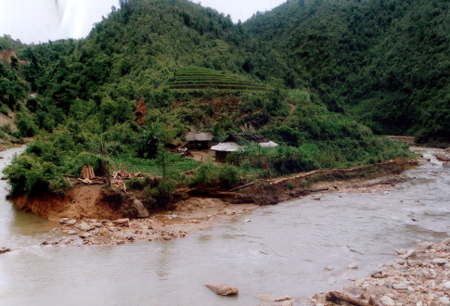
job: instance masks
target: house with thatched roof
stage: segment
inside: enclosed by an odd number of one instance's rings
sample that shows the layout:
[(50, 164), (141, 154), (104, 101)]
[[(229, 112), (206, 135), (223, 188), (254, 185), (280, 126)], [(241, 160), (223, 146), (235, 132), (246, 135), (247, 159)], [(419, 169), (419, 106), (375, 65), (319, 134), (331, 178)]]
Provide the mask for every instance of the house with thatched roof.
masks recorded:
[(188, 148), (193, 149), (207, 149), (210, 147), (213, 136), (211, 132), (197, 133), (191, 132), (186, 135), (186, 140), (188, 144)]
[(213, 151), (215, 151), (215, 160), (218, 162), (225, 162), (228, 154), (236, 152), (242, 150), (245, 145), (249, 143), (255, 143), (263, 147), (275, 147), (279, 145), (259, 134), (230, 134), (224, 141), (210, 148)]

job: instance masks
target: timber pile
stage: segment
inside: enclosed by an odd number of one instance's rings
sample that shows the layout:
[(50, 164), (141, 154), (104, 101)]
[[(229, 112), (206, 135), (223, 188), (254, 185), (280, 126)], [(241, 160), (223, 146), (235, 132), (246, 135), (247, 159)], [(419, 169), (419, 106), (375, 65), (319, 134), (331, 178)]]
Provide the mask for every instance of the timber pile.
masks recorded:
[(141, 172), (139, 172), (132, 174), (128, 173), (125, 171), (116, 171), (114, 172), (113, 173), (113, 178), (116, 179), (128, 179), (133, 177), (137, 177), (141, 176)]
[(82, 168), (81, 176), (83, 179), (87, 179), (91, 180), (95, 178), (95, 173), (94, 175), (93, 167), (91, 165), (87, 165)]
[(349, 304), (357, 306), (370, 306), (375, 305), (375, 303), (372, 297), (369, 298), (369, 302), (367, 303), (358, 299), (357, 299), (336, 291), (332, 291), (327, 294), (326, 299), (326, 300), (331, 302), (335, 302), (339, 304), (342, 302), (346, 302)]
[(92, 185), (101, 184), (105, 183), (106, 179), (102, 177), (96, 177), (92, 179), (87, 178), (83, 179), (78, 178), (78, 180), (82, 183), (86, 185)]

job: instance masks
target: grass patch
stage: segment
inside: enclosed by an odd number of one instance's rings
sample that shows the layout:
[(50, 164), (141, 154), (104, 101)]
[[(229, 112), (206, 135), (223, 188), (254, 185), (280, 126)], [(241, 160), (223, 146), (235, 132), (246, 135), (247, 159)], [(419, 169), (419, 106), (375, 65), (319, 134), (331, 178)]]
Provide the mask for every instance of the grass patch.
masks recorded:
[[(112, 162), (114, 170), (125, 171), (130, 173), (134, 173), (139, 172), (144, 173), (150, 176), (162, 176), (162, 171), (161, 166), (158, 164), (156, 159), (144, 159), (138, 158), (125, 154), (110, 158)], [(199, 166), (200, 162), (187, 158), (183, 158), (179, 156), (171, 153), (168, 157), (168, 161), (170, 165), (172, 171), (176, 173), (180, 173), (194, 169)]]

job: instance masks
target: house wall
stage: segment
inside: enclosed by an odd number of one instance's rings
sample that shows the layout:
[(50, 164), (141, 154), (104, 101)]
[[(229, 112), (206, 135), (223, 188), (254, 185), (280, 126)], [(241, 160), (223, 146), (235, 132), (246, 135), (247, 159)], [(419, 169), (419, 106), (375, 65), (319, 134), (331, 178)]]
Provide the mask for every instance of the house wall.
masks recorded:
[(198, 150), (209, 149), (211, 147), (211, 143), (208, 141), (189, 141), (188, 144), (188, 148), (191, 149), (200, 149)]
[(230, 152), (216, 151), (215, 152), (215, 161), (217, 162), (221, 162), (225, 163), (226, 162), (226, 158), (229, 153)]

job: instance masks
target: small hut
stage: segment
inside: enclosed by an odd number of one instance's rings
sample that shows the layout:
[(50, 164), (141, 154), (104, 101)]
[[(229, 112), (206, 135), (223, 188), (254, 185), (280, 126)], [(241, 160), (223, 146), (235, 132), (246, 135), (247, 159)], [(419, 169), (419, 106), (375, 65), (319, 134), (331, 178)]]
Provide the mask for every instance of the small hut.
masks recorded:
[(191, 149), (209, 149), (213, 137), (212, 133), (208, 132), (200, 133), (195, 133), (191, 132), (186, 135), (186, 140), (188, 143), (188, 148)]
[(263, 147), (275, 147), (279, 145), (259, 134), (231, 134), (222, 142), (215, 146), (211, 147), (211, 151), (215, 151), (215, 156), (216, 162), (225, 162), (228, 154), (236, 152), (240, 150), (244, 147), (246, 143), (256, 143)]

